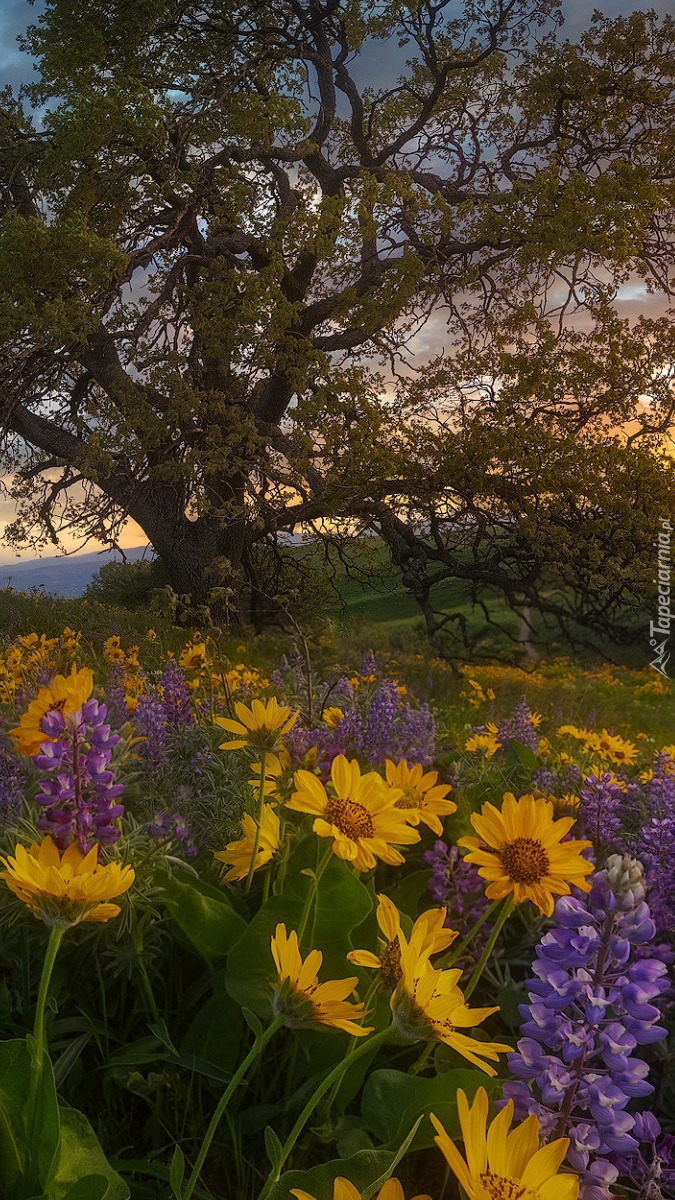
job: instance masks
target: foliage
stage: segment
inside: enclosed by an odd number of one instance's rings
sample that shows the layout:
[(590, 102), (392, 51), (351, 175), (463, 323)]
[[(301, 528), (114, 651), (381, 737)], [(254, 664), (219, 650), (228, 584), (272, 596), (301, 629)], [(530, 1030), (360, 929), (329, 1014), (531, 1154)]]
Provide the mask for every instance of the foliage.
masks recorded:
[[(153, 630), (143, 639), (133, 612), (110, 635), (97, 605), (98, 630), (84, 639), (80, 630), (16, 633), (0, 645), (0, 799), (2, 848), (10, 871), (16, 847), (40, 838), (46, 814), (64, 801), (38, 799), (61, 741), (83, 738), (105, 702), (118, 741), (108, 739), (111, 773), (124, 788), (117, 837), (100, 850), (103, 864), (131, 864), (136, 881), (118, 901), (123, 910), (98, 926), (53, 894), (42, 910), (55, 923), (51, 931), (2, 885), (0, 896), (3, 980), (0, 998), (0, 1158), (9, 1200), (106, 1200), (240, 1196), (288, 1200), (290, 1187), (329, 1200), (335, 1178), (347, 1178), (367, 1199), (395, 1172), (408, 1194), (457, 1195), (433, 1144), (432, 1111), (453, 1141), (466, 1137), (460, 1092), (498, 1105), (505, 1087), (525, 1087), (509, 1048), (527, 1056), (520, 1027), (536, 942), (552, 957), (561, 934), (532, 902), (485, 905), (483, 879), (456, 851), (487, 802), (501, 808), (505, 793), (533, 796), (543, 824), (564, 814), (595, 860), (592, 921), (607, 931), (604, 891), (628, 852), (643, 859), (630, 867), (631, 902), (617, 911), (642, 950), (619, 986), (633, 1004), (634, 979), (663, 978), (675, 934), (675, 778), (670, 686), (655, 673), (549, 659), (527, 672), (513, 666), (472, 665), (454, 678), (446, 663), (413, 653), (365, 655), (334, 644), (231, 646), (214, 632)], [(638, 1089), (620, 1110), (642, 1148), (629, 1162), (616, 1150), (568, 1159), (562, 1178), (618, 1170), (647, 1196), (658, 1178), (669, 1195), (668, 1141), (644, 1121), (673, 1122), (660, 1092), (644, 1103), (642, 1067), (668, 1097), (670, 1057), (659, 1041), (672, 1016), (668, 993), (656, 987), (634, 1012), (648, 1032), (631, 1059), (611, 1058), (617, 1080), (634, 1066)], [(466, 1028), (479, 1063), (457, 1048), (449, 1018), (442, 1037), (429, 1035), (420, 980), (451, 971), (455, 956), (474, 1019)], [(226, 885), (213, 853), (241, 837), (240, 816), (258, 822), (262, 805), (274, 805), (283, 825), (276, 853), (260, 860), (247, 877)], [(49, 716), (49, 694), (60, 695), (53, 676), (89, 660), (95, 667), (94, 700), (80, 698), (84, 715)], [(375, 869), (360, 869), (348, 855), (348, 843), (368, 835), (360, 825), (339, 825), (360, 807), (377, 822), (383, 839)], [(25, 713), (39, 687), (46, 742), (32, 760), (7, 733)], [(409, 729), (417, 730), (408, 760), (423, 763), (410, 796), (386, 767)], [(443, 838), (439, 840), (423, 798), (437, 788), (437, 771), (444, 786)], [(342, 838), (304, 811), (307, 796), (322, 795)], [(430, 922), (442, 904), (457, 938), (434, 946)], [(281, 954), (280, 927), (297, 932), (303, 968)], [(342, 754), (361, 766), (349, 772), (351, 809), (340, 809)], [(551, 922), (589, 902), (581, 885)], [(393, 931), (381, 913), (383, 894), (399, 923)], [(256, 665), (251, 658), (283, 649), (289, 656)], [(540, 1114), (542, 1140), (554, 1138), (543, 1103)], [(577, 931), (564, 927), (565, 945), (580, 953)], [(496, 1044), (496, 1077), (483, 1073)], [(658, 933), (643, 903), (644, 878)], [(658, 819), (661, 857), (649, 835)], [(411, 836), (400, 838), (402, 806)], [(381, 969), (357, 961), (366, 950)], [(69, 838), (49, 817), (52, 836)]]
[[(25, 41), (39, 68), (39, 81), (24, 91), (33, 113), (7, 92), (0, 116), (3, 173), (0, 254), (4, 459), (19, 512), (9, 534), (17, 543), (69, 535), (110, 539), (128, 515), (144, 528), (186, 612), (207, 607), (257, 627), (298, 607), (318, 558), (286, 555), (283, 537), (300, 529), (312, 535), (330, 564), (361, 557), (354, 534), (377, 532), (431, 633), (442, 633), (453, 651), (469, 638), (462, 608), (445, 607), (445, 583), (458, 580), (511, 637), (502, 604), (579, 640), (599, 631), (628, 641), (652, 591), (651, 540), (658, 519), (673, 515), (672, 462), (665, 453), (672, 422), (673, 329), (665, 318), (622, 319), (617, 310), (622, 288), (637, 279), (646, 292), (672, 293), (673, 21), (646, 11), (608, 21), (597, 14), (576, 45), (559, 36), (560, 8), (553, 0), (447, 4), (275, 3), (141, 0), (130, 18), (127, 3), (50, 1)], [(369, 54), (391, 47), (385, 78), (367, 85)]]

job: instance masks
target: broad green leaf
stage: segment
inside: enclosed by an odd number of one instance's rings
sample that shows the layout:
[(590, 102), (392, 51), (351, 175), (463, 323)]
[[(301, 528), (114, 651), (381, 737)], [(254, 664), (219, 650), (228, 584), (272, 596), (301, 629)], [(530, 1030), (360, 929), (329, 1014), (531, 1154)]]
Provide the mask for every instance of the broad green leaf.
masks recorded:
[(235, 911), (225, 890), (220, 891), (198, 878), (184, 874), (161, 874), (157, 879), (169, 904), (172, 917), (200, 955), (211, 965), (214, 959), (225, 956), (241, 936), (246, 927), (245, 919)]
[(210, 998), (197, 1013), (180, 1044), (181, 1055), (185, 1058), (195, 1054), (201, 1060), (214, 1064), (223, 1071), (230, 1071), (238, 1062), (241, 1056), (241, 1049), (244, 1027), (240, 1008), (225, 991), (224, 982), (219, 982), (217, 993)]
[[(226, 980), (229, 993), (241, 1005), (268, 1019), (270, 1015), (270, 1000), (276, 976), (270, 945), (277, 923), (285, 923), (288, 933), (299, 926), (305, 901), (313, 885), (310, 875), (289, 876), (288, 887), (283, 895), (271, 897), (255, 916), (228, 956)], [(365, 886), (344, 862), (334, 857), (326, 868), (318, 886), (314, 919), (310, 916), (307, 926), (308, 935), (303, 944), (303, 956), (310, 948), (309, 935), (313, 929), (312, 946), (322, 952), (324, 960), (319, 979), (344, 978), (354, 972), (346, 960), (346, 952), (352, 948), (350, 932), (364, 920), (372, 907), (372, 900)]]
[(305, 1190), (317, 1200), (332, 1200), (334, 1179), (338, 1177), (347, 1177), (359, 1191), (363, 1191), (389, 1170), (395, 1158), (395, 1154), (389, 1151), (364, 1149), (346, 1158), (332, 1160), (306, 1171), (291, 1171), (284, 1174), (269, 1192), (268, 1200), (291, 1200), (290, 1188)]
[[(397, 1146), (406, 1137), (418, 1118), (433, 1111), (453, 1138), (460, 1133), (457, 1115), (456, 1092), (460, 1087), (470, 1099), (482, 1085), (490, 1097), (501, 1089), (501, 1081), (489, 1077), (477, 1070), (463, 1069), (448, 1071), (433, 1077), (416, 1076), (392, 1069), (381, 1069), (373, 1072), (367, 1079), (362, 1096), (361, 1112), (365, 1128), (387, 1146)], [(425, 1119), (421, 1124), (412, 1143), (412, 1149), (421, 1149), (433, 1145), (434, 1132), (430, 1121)]]
[[(109, 1164), (94, 1132), (84, 1114), (73, 1108), (61, 1107), (61, 1139), (57, 1169), (49, 1193), (49, 1200), (73, 1200), (72, 1189), (85, 1176), (103, 1177), (107, 1182), (107, 1190), (100, 1195), (107, 1200), (127, 1200), (130, 1194), (126, 1184), (121, 1177)], [(84, 1194), (75, 1193), (77, 1200), (84, 1200)], [(91, 1198), (98, 1197), (98, 1193), (94, 1192)]]
[(81, 1177), (65, 1194), (63, 1200), (108, 1200), (110, 1183), (106, 1176), (99, 1174), (89, 1174)]
[(38, 1087), (34, 1099), (30, 1103), (30, 1081), (35, 1069), (33, 1056), (24, 1038), (0, 1042), (0, 1170), (9, 1195), (11, 1183), (24, 1176), (27, 1184), (29, 1179), (44, 1187), (48, 1182), (59, 1146), (59, 1116), (51, 1062), (45, 1057)]

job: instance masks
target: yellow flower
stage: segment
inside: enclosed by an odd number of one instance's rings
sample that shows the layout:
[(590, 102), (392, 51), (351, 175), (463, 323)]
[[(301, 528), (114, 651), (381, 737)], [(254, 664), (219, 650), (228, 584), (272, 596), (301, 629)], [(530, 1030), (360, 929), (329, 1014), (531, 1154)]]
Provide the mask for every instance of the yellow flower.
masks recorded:
[(194, 641), (188, 643), (179, 656), (179, 665), (183, 670), (192, 671), (196, 671), (200, 670), (205, 666), (206, 656), (206, 644), (201, 641)]
[(89, 668), (83, 668), (78, 671), (74, 665), (69, 676), (56, 675), (49, 686), (40, 688), (37, 698), (31, 702), (26, 712), (22, 715), (19, 726), (9, 731), (18, 751), (28, 757), (39, 753), (41, 744), (46, 741), (55, 741), (42, 731), (42, 719), (49, 711), (59, 711), (65, 719), (72, 714), (81, 710), (82, 706), (91, 696), (93, 689), (93, 671)]
[(157, 640), (157, 634), (155, 630), (149, 627), (145, 635), (145, 639), (149, 642), (153, 642)]
[[(379, 970), (384, 982), (393, 989), (401, 978), (401, 952), (407, 948), (408, 942), (402, 930), (399, 911), (387, 895), (378, 895), (377, 922), (386, 939), (381, 945), (379, 956), (367, 950), (352, 950), (347, 955), (348, 961), (355, 965)], [(456, 931), (445, 928), (447, 909), (441, 908), (427, 911), (418, 918), (413, 926), (411, 940), (418, 946), (420, 955), (427, 957), (447, 949), (458, 935)]]
[(474, 734), (466, 740), (464, 749), (471, 752), (477, 752), (480, 750), (485, 750), (487, 758), (491, 758), (496, 752), (500, 748), (501, 744), (494, 735), (488, 733), (483, 735), (479, 734)]
[(390, 1002), (394, 1021), (400, 1033), (412, 1041), (429, 1040), (443, 1042), (490, 1076), (496, 1075), (496, 1070), (483, 1059), (498, 1061), (499, 1054), (509, 1052), (510, 1048), (507, 1044), (477, 1041), (459, 1030), (474, 1027), (499, 1010), (495, 1007), (470, 1009), (458, 984), (462, 972), (458, 969), (438, 971), (430, 965), (428, 955), (421, 952), (423, 933), (419, 930), (401, 950), (400, 966), (401, 976)]
[(69, 845), (62, 855), (50, 837), (46, 836), (40, 844), (34, 842), (28, 851), (21, 843), (16, 846), (14, 857), (0, 859), (6, 869), (0, 873), (7, 885), (31, 910), (35, 916), (49, 924), (73, 925), (82, 922), (105, 922), (120, 913), (120, 906), (108, 902), (128, 891), (135, 878), (133, 868), (114, 862), (104, 865), (98, 864), (98, 846), (94, 846), (87, 855), (83, 855), (75, 843)]
[(312, 949), (304, 961), (300, 955), (297, 934), (294, 930), (287, 936), (285, 924), (278, 924), (271, 940), (271, 948), (278, 975), (278, 983), (274, 994), (273, 1009), (276, 1016), (283, 1015), (288, 1026), (299, 1027), (328, 1025), (343, 1030), (356, 1037), (364, 1036), (372, 1031), (372, 1027), (365, 1028), (354, 1021), (364, 1017), (363, 1003), (350, 1004), (347, 999), (353, 992), (358, 981), (357, 977), (320, 983), (317, 976), (322, 962), (322, 953)]
[(104, 641), (103, 655), (104, 659), (111, 663), (120, 662), (124, 662), (125, 658), (125, 653), (120, 644), (122, 639), (117, 635), (113, 635)]
[(325, 708), (323, 711), (322, 718), (325, 723), (331, 727), (334, 728), (344, 719), (344, 711), (337, 706)]
[[(334, 1179), (332, 1200), (362, 1200), (361, 1192), (349, 1181), (341, 1176)], [(401, 1184), (396, 1178), (390, 1178), (385, 1183), (374, 1200), (404, 1200), (404, 1192)], [(290, 1189), (291, 1194), (299, 1200), (315, 1200), (315, 1197), (301, 1189)], [(419, 1195), (413, 1200), (431, 1200), (428, 1195)]]
[(414, 825), (418, 825), (421, 821), (439, 836), (444, 832), (440, 817), (449, 815), (456, 811), (457, 806), (453, 801), (446, 799), (448, 792), (452, 790), (450, 785), (437, 784), (438, 774), (435, 770), (425, 773), (423, 768), (419, 763), (410, 768), (405, 760), (395, 764), (389, 760), (385, 761), (385, 772), (388, 783), (395, 788), (400, 788), (404, 794), (396, 802), (396, 807), (406, 812), (407, 820)]
[(438, 1136), (434, 1139), (469, 1200), (577, 1200), (580, 1180), (573, 1173), (557, 1173), (569, 1147), (569, 1138), (558, 1139), (539, 1148), (540, 1133), (538, 1118), (533, 1114), (509, 1132), (514, 1110), (513, 1101), (509, 1100), (487, 1129), (488, 1099), (484, 1089), (480, 1087), (470, 1108), (464, 1091), (457, 1090), (457, 1106), (466, 1158), (462, 1157), (441, 1122), (431, 1112), (430, 1116)]
[(298, 712), (292, 714), (290, 707), (279, 706), (274, 696), (265, 705), (259, 699), (254, 699), (250, 708), (238, 701), (235, 705), (235, 711), (239, 721), (221, 717), (214, 718), (216, 724), (237, 736), (233, 739), (220, 745), (219, 749), (233, 749), (247, 747), (259, 749), (274, 749), (282, 736), (291, 729), (298, 717)]
[[(226, 864), (230, 865), (230, 870), (224, 877), (225, 881), (233, 881), (247, 878), (249, 871), (256, 838), (257, 826), (252, 816), (246, 814), (240, 822), (244, 837), (228, 844), (224, 850), (215, 852), (214, 857)], [(279, 848), (280, 836), (280, 821), (274, 810), (268, 805), (264, 805), (259, 843), (254, 870), (259, 869), (271, 860)]]
[(485, 895), (491, 899), (502, 898), (512, 892), (516, 903), (530, 899), (547, 917), (553, 913), (555, 895), (569, 895), (571, 883), (585, 891), (590, 891), (590, 884), (584, 877), (594, 870), (593, 864), (581, 857), (581, 851), (591, 846), (591, 842), (578, 840), (561, 841), (575, 823), (575, 817), (566, 817), (555, 820), (552, 802), (526, 795), (517, 800), (512, 794), (505, 794), (501, 811), (488, 802), (482, 805), (481, 815), (473, 814), (470, 821), (479, 836), (459, 838), (458, 845), (470, 849), (464, 860), (476, 865), (481, 876), (490, 882)]
[(394, 846), (412, 844), (420, 840), (418, 832), (409, 826), (407, 812), (396, 807), (400, 794), (399, 790), (387, 786), (375, 771), (362, 776), (358, 762), (348, 762), (345, 756), (339, 755), (332, 762), (331, 775), (334, 796), (329, 796), (321, 782), (309, 771), (301, 770), (295, 774), (296, 790), (288, 804), (289, 808), (315, 815), (313, 830), (319, 837), (333, 837), (333, 851), (338, 857), (352, 862), (361, 872), (374, 868), (377, 858), (392, 865), (400, 865), (405, 858)]

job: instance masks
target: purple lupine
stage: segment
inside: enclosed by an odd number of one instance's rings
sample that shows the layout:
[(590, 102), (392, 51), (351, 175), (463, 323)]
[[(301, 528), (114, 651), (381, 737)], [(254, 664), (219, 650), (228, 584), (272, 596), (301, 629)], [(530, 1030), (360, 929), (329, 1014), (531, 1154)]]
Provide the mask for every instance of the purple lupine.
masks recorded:
[(499, 723), (497, 731), (497, 739), (503, 749), (507, 749), (512, 740), (531, 748), (535, 753), (539, 743), (539, 737), (532, 722), (532, 716), (525, 697), (522, 697), (515, 706), (512, 716)]
[(198, 848), (192, 839), (188, 824), (184, 817), (179, 813), (170, 814), (166, 812), (160, 812), (155, 814), (152, 821), (148, 822), (146, 828), (151, 837), (161, 840), (174, 840), (178, 842), (183, 854), (186, 859), (195, 858), (198, 854)]
[[(458, 931), (460, 941), (465, 937), (490, 905), (490, 901), (485, 897), (483, 883), (476, 867), (466, 861), (460, 854), (456, 846), (449, 847), (443, 840), (437, 839), (433, 848), (423, 853), (423, 861), (433, 869), (427, 886), (433, 898), (438, 904), (447, 908), (446, 925)], [(464, 962), (469, 958), (477, 958), (487, 941), (491, 927), (490, 922), (485, 922), (465, 952)]]
[(662, 1001), (669, 988), (666, 964), (657, 957), (643, 957), (656, 932), (646, 901), (642, 865), (627, 856), (612, 855), (605, 870), (595, 873), (588, 897), (560, 897), (555, 906), (556, 927), (543, 935), (536, 949), (535, 978), (528, 982), (529, 1003), (519, 1008), (524, 1018), (517, 1050), (509, 1056), (509, 1066), (517, 1081), (504, 1084), (504, 1099), (513, 1098), (518, 1118), (533, 1112), (539, 1117), (545, 1137), (569, 1136), (571, 1140), (567, 1158), (572, 1168), (582, 1175), (581, 1200), (605, 1200), (628, 1160), (640, 1150), (643, 1128), (626, 1109), (632, 1098), (648, 1096), (654, 1089), (647, 1079), (648, 1065), (641, 1057), (639, 1048), (662, 1040), (668, 1032), (658, 1024)]
[(376, 658), (373, 650), (369, 649), (366, 654), (361, 665), (360, 672), (361, 676), (378, 676), (380, 672)]
[(402, 707), (394, 732), (393, 757), (400, 759), (405, 758), (410, 765), (420, 764), (426, 767), (431, 766), (435, 757), (436, 724), (427, 702), (422, 703), (417, 710), (406, 702)]
[(609, 851), (620, 852), (625, 849), (623, 838), (623, 811), (627, 801), (627, 781), (609, 771), (585, 776), (579, 789), (580, 805), (578, 816), (580, 827), (593, 844), (596, 854), (600, 857)]
[(129, 714), (122, 682), (125, 672), (125, 666), (120, 663), (112, 663), (105, 692), (105, 698), (108, 716), (112, 724), (117, 727), (123, 725), (128, 719)]
[(41, 780), (36, 800), (44, 810), (36, 825), (49, 834), (62, 851), (74, 840), (84, 854), (96, 843), (110, 845), (119, 840), (120, 832), (114, 822), (124, 813), (124, 806), (116, 803), (123, 791), (123, 785), (115, 783), (114, 774), (109, 768), (113, 748), (120, 739), (106, 723), (107, 708), (94, 699), (84, 702), (80, 712), (71, 714), (65, 719), (59, 711), (51, 711), (42, 718), (42, 729), (50, 740), (42, 743), (40, 753), (32, 758), (38, 769), (48, 772), (49, 778)]
[(366, 717), (364, 732), (356, 751), (374, 765), (381, 765), (389, 755), (389, 750), (394, 741), (395, 731), (395, 719), (401, 707), (401, 699), (397, 688), (392, 680), (384, 680), (376, 689)]
[(635, 837), (631, 841), (631, 850), (644, 863), (650, 906), (658, 930), (663, 933), (675, 933), (675, 775), (671, 758), (665, 753), (655, 756), (653, 777), (643, 785), (642, 801), (646, 811), (646, 819)]
[(156, 777), (164, 761), (165, 755), (166, 727), (166, 716), (164, 704), (159, 695), (146, 692), (140, 699), (133, 716), (133, 721), (136, 732), (143, 740), (138, 746), (138, 753), (149, 773)]
[(167, 728), (173, 731), (180, 729), (187, 725), (194, 725), (194, 718), (184, 674), (175, 659), (168, 659), (162, 673), (161, 680), (162, 698)]
[(0, 736), (0, 821), (4, 824), (19, 809), (26, 784), (26, 775), (21, 760), (4, 738)]

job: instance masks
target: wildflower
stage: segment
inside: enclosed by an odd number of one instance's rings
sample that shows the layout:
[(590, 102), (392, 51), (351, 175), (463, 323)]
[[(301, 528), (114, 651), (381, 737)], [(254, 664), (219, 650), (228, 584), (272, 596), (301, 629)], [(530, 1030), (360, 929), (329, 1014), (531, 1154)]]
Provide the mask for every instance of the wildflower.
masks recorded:
[[(332, 1200), (362, 1200), (362, 1194), (351, 1182), (341, 1176), (334, 1179)], [(384, 1183), (375, 1200), (404, 1200), (404, 1192), (401, 1184), (396, 1178), (390, 1178)], [(291, 1194), (299, 1200), (316, 1200), (310, 1194), (300, 1189), (290, 1189)], [(419, 1195), (413, 1200), (431, 1200), (428, 1195)]]
[[(240, 824), (244, 835), (241, 839), (229, 843), (224, 850), (215, 852), (214, 857), (231, 867), (224, 877), (225, 881), (233, 881), (247, 878), (256, 841), (257, 827), (256, 823), (251, 815), (245, 814)], [(254, 871), (271, 861), (280, 846), (280, 823), (279, 818), (271, 806), (264, 804)]]
[(0, 874), (12, 892), (27, 905), (35, 916), (49, 925), (73, 925), (83, 922), (104, 922), (118, 915), (120, 907), (109, 902), (127, 891), (131, 887), (135, 876), (132, 868), (115, 862), (104, 865), (98, 863), (99, 846), (95, 846), (84, 856), (74, 842), (61, 855), (53, 840), (47, 835), (40, 844), (34, 842), (28, 850), (21, 844), (16, 845), (15, 856), (0, 859), (6, 868)]
[[(427, 886), (435, 902), (442, 905), (452, 913), (452, 924), (464, 938), (489, 906), (490, 902), (485, 896), (480, 876), (476, 868), (460, 855), (457, 846), (450, 847), (441, 839), (435, 842), (433, 849), (424, 852), (423, 861), (433, 868)], [(479, 957), (492, 928), (491, 922), (486, 920), (475, 935), (464, 953), (466, 957)]]
[(496, 737), (502, 747), (507, 748), (512, 740), (526, 746), (536, 752), (538, 746), (539, 738), (536, 731), (542, 719), (541, 715), (536, 713), (532, 714), (524, 697), (515, 706), (512, 717), (501, 722), (496, 731)]
[(288, 1026), (295, 1028), (326, 1025), (343, 1030), (355, 1037), (363, 1036), (372, 1031), (372, 1027), (365, 1028), (356, 1022), (364, 1017), (363, 1003), (349, 1003), (347, 999), (353, 992), (358, 981), (357, 977), (320, 983), (317, 976), (322, 962), (322, 953), (312, 949), (304, 961), (300, 955), (297, 934), (294, 930), (287, 936), (285, 924), (278, 924), (271, 942), (271, 948), (278, 975), (278, 983), (274, 994), (273, 1009), (276, 1016), (283, 1015)]
[(121, 640), (119, 636), (114, 635), (105, 640), (103, 650), (103, 656), (105, 660), (110, 663), (125, 663), (125, 652), (121, 646)]
[(161, 696), (164, 707), (166, 725), (169, 730), (176, 731), (194, 723), (195, 719), (191, 707), (188, 690), (183, 672), (177, 662), (172, 658), (168, 656), (161, 678), (160, 684)]
[(153, 642), (157, 640), (157, 634), (155, 630), (150, 627), (146, 632), (145, 636), (145, 640), (149, 642)]
[(451, 786), (437, 783), (438, 775), (436, 771), (425, 772), (421, 764), (415, 764), (410, 768), (405, 760), (396, 764), (387, 758), (385, 765), (386, 778), (389, 784), (402, 790), (402, 796), (396, 803), (396, 807), (406, 811), (408, 821), (412, 824), (416, 825), (422, 822), (438, 835), (442, 835), (443, 829), (440, 817), (449, 815), (457, 810), (456, 804), (446, 798)]
[(375, 866), (377, 858), (392, 865), (403, 863), (404, 857), (395, 847), (399, 845), (409, 845), (419, 841), (419, 833), (410, 827), (406, 811), (395, 807), (400, 795), (399, 789), (389, 788), (375, 771), (362, 776), (357, 762), (350, 762), (341, 754), (333, 760), (331, 771), (332, 788), (335, 794), (330, 796), (320, 781), (308, 771), (300, 770), (295, 775), (296, 790), (288, 804), (289, 808), (314, 814), (313, 830), (319, 837), (333, 837), (333, 851), (338, 857), (352, 862), (362, 872)]
[(466, 740), (464, 750), (475, 753), (484, 750), (488, 759), (492, 757), (500, 749), (501, 744), (494, 735), (477, 733), (472, 735)]
[(580, 1182), (576, 1175), (558, 1173), (569, 1145), (569, 1138), (562, 1138), (541, 1147), (539, 1125), (536, 1116), (531, 1116), (509, 1133), (514, 1106), (510, 1101), (487, 1127), (488, 1098), (484, 1088), (479, 1088), (470, 1107), (463, 1090), (457, 1090), (457, 1107), (466, 1156), (461, 1156), (446, 1130), (433, 1113), (429, 1115), (437, 1133), (435, 1141), (458, 1180), (469, 1200), (577, 1200)]
[(69, 676), (56, 675), (49, 686), (40, 688), (37, 698), (31, 702), (27, 710), (21, 717), (19, 726), (9, 731), (16, 745), (18, 751), (28, 757), (38, 754), (42, 743), (56, 740), (44, 731), (42, 721), (49, 712), (59, 712), (65, 720), (81, 710), (82, 706), (91, 696), (93, 689), (93, 673), (90, 668), (83, 668), (78, 671), (74, 665)]
[(179, 656), (178, 662), (180, 667), (184, 670), (191, 671), (198, 671), (204, 668), (206, 660), (206, 644), (201, 641), (188, 642), (188, 643)]
[(291, 729), (297, 719), (298, 713), (292, 713), (290, 707), (278, 705), (277, 700), (273, 697), (265, 705), (258, 699), (253, 700), (250, 709), (239, 701), (235, 705), (235, 711), (239, 720), (235, 721), (229, 718), (215, 717), (215, 723), (237, 737), (220, 745), (219, 749), (235, 749), (249, 747), (261, 750), (274, 750), (285, 733)]
[(124, 807), (117, 802), (124, 791), (123, 785), (116, 783), (110, 764), (113, 749), (120, 739), (106, 723), (107, 707), (90, 698), (83, 704), (80, 712), (70, 715), (67, 725), (61, 712), (51, 711), (42, 720), (43, 728), (48, 737), (42, 744), (40, 753), (33, 756), (34, 765), (48, 773), (48, 778), (42, 780), (35, 798), (45, 811), (36, 823), (38, 827), (52, 835), (61, 851), (75, 838), (82, 853), (88, 853), (93, 841), (109, 845), (119, 839), (120, 831), (115, 822), (123, 815)]
[(583, 1172), (582, 1195), (593, 1200), (601, 1183), (613, 1183), (624, 1158), (637, 1152), (642, 1133), (637, 1117), (625, 1111), (631, 1098), (648, 1096), (654, 1089), (646, 1080), (648, 1069), (638, 1049), (664, 1039), (668, 1031), (659, 1025), (659, 1000), (670, 988), (666, 962), (643, 956), (656, 931), (644, 898), (643, 870), (637, 861), (617, 855), (609, 857), (606, 869), (595, 874), (589, 896), (582, 899), (565, 896), (556, 901), (556, 926), (541, 938), (533, 970), (536, 977), (527, 982), (529, 1003), (520, 1008), (525, 1019), (516, 1051), (509, 1056), (509, 1067), (517, 1082), (506, 1083), (503, 1093), (514, 1101), (517, 1115), (535, 1112), (542, 1124), (571, 1138), (568, 1159), (574, 1170)]
[(342, 709), (336, 706), (328, 707), (323, 710), (322, 719), (329, 727), (334, 728), (344, 719), (344, 713)]
[(480, 815), (473, 814), (470, 821), (479, 836), (460, 838), (457, 845), (468, 848), (467, 861), (476, 864), (482, 877), (490, 882), (485, 895), (491, 899), (499, 899), (513, 892), (515, 903), (532, 900), (543, 914), (549, 916), (553, 913), (553, 896), (569, 894), (571, 883), (586, 892), (591, 887), (584, 877), (593, 870), (593, 864), (581, 857), (581, 852), (592, 844), (587, 841), (575, 840), (561, 841), (576, 822), (573, 817), (554, 819), (551, 801), (527, 795), (517, 800), (511, 793), (505, 795), (501, 811), (488, 802), (483, 805)]
[(399, 1032), (412, 1041), (431, 1040), (446, 1044), (490, 1076), (496, 1075), (495, 1069), (483, 1060), (498, 1061), (499, 1053), (507, 1053), (510, 1048), (506, 1044), (478, 1041), (463, 1033), (461, 1029), (474, 1027), (499, 1010), (495, 1007), (470, 1009), (465, 1002), (464, 995), (457, 983), (462, 973), (459, 969), (439, 971), (432, 967), (428, 960), (428, 952), (422, 955), (421, 947), (424, 934), (421, 929), (401, 951), (400, 966), (401, 976), (390, 1002), (394, 1021)]
[[(386, 940), (381, 945), (379, 955), (366, 950), (352, 950), (347, 955), (347, 959), (354, 965), (378, 969), (385, 983), (394, 989), (401, 977), (401, 952), (408, 944), (401, 927), (400, 914), (391, 900), (385, 895), (378, 895), (377, 923)], [(419, 947), (420, 954), (424, 957), (442, 952), (450, 946), (457, 936), (457, 932), (444, 927), (447, 915), (445, 908), (431, 910), (421, 915), (413, 926), (411, 938)]]

